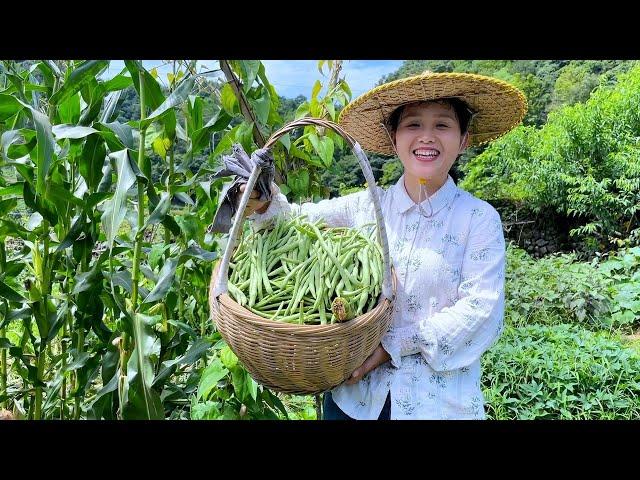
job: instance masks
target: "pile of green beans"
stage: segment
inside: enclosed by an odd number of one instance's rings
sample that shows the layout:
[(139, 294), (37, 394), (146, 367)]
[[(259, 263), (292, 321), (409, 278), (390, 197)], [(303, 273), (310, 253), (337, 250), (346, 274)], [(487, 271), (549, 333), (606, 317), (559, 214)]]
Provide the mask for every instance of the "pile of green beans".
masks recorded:
[(261, 317), (283, 322), (305, 324), (324, 324), (344, 321), (367, 312), (376, 305), (381, 290), (383, 270), (382, 250), (376, 240), (375, 224), (367, 225), (360, 229), (340, 227), (331, 229), (321, 220), (311, 223), (303, 216), (278, 218), (274, 228), (254, 232), (246, 228), (231, 259), (228, 286), (230, 296), (238, 303)]

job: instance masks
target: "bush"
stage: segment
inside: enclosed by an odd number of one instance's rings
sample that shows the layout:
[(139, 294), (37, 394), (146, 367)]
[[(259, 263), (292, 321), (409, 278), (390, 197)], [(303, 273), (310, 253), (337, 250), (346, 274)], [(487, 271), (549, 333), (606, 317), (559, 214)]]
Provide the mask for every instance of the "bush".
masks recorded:
[(487, 419), (626, 419), (637, 418), (640, 413), (640, 398), (637, 393), (640, 388), (640, 353), (623, 345), (620, 341), (604, 333), (589, 332), (574, 325), (563, 324), (552, 326), (534, 325), (518, 328), (506, 327), (500, 341), (483, 356), (483, 391), (486, 401)]
[(598, 266), (598, 272), (606, 281), (608, 285), (607, 291), (612, 301), (612, 313), (611, 320), (613, 327), (625, 329), (629, 334), (640, 322), (640, 247), (635, 247), (622, 250), (610, 256)]
[(569, 323), (579, 323), (589, 329), (611, 328), (611, 299), (606, 294), (607, 279), (592, 263), (576, 262), (575, 254), (551, 255), (535, 261), (526, 251), (509, 244), (507, 251), (505, 286), (505, 306), (507, 323), (516, 326), (524, 326), (534, 323), (548, 324)]
[(637, 161), (640, 150), (637, 139), (640, 128), (640, 67), (636, 67), (627, 73), (620, 75), (618, 83), (612, 87), (604, 83), (592, 93), (587, 102), (564, 107), (550, 114), (547, 122), (542, 128), (520, 127), (494, 142), (483, 152), (462, 167), (466, 176), (461, 184), (462, 188), (488, 201), (527, 203), (536, 213), (553, 211), (564, 216), (574, 216), (580, 223), (571, 233), (579, 238), (591, 237), (595, 248), (603, 249), (609, 244), (616, 244), (630, 236), (630, 231), (639, 226), (636, 213), (640, 208), (640, 167)]

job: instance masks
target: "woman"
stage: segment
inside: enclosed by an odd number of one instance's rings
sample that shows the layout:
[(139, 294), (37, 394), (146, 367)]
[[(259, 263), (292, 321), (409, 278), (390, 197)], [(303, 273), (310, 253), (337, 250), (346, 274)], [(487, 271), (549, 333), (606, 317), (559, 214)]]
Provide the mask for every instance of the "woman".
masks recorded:
[[(403, 176), (388, 190), (378, 189), (390, 247), (390, 255), (397, 277), (397, 293), (391, 329), (382, 337), (381, 344), (347, 381), (325, 394), (323, 418), (328, 419), (484, 419), (484, 408), (481, 387), (480, 357), (498, 338), (503, 328), (505, 245), (500, 217), (492, 206), (457, 187), (449, 174), (451, 167), (467, 146), (481, 144), (499, 137), (520, 123), (526, 112), (526, 99), (519, 90), (505, 82), (488, 77), (461, 73), (427, 73), (378, 86), (345, 107), (339, 122), (360, 144), (365, 151), (398, 156), (404, 168)], [(315, 204), (291, 205), (275, 186), (271, 203), (249, 202), (250, 218), (258, 229), (275, 216), (285, 213), (306, 214), (311, 221), (322, 216), (329, 225), (357, 227), (372, 221), (373, 209), (366, 190)]]

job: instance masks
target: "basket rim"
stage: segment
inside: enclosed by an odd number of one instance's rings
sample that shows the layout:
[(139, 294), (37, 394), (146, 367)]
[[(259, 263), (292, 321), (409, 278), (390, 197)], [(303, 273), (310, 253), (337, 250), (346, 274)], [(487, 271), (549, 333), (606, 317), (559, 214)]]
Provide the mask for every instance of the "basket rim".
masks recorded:
[(300, 324), (284, 322), (280, 322), (276, 320), (267, 319), (256, 314), (235, 302), (228, 294), (224, 293), (219, 296), (216, 300), (227, 308), (236, 311), (233, 313), (240, 311), (243, 315), (233, 315), (236, 319), (241, 320), (256, 327), (265, 327), (277, 331), (285, 331), (292, 334), (297, 334), (306, 336), (323, 335), (330, 333), (347, 333), (365, 326), (379, 317), (378, 315), (394, 304), (390, 300), (385, 298), (376, 305), (373, 309), (366, 313), (345, 322), (337, 322), (333, 324), (318, 325)]
[(385, 298), (381, 293), (380, 299), (373, 309), (348, 321), (322, 325), (297, 324), (268, 319), (255, 314), (232, 299), (228, 293), (221, 293), (218, 297), (213, 296), (213, 286), (216, 281), (216, 275), (219, 271), (220, 262), (218, 260), (212, 271), (209, 294), (210, 318), (215, 324), (215, 311), (220, 308), (212, 304), (215, 302), (221, 304), (226, 308), (232, 311), (234, 318), (255, 327), (266, 328), (274, 332), (305, 336), (325, 335), (331, 333), (337, 333), (344, 334), (364, 327), (381, 316), (384, 311), (394, 306), (397, 292), (397, 280), (395, 269), (391, 265), (391, 273), (392, 299)]

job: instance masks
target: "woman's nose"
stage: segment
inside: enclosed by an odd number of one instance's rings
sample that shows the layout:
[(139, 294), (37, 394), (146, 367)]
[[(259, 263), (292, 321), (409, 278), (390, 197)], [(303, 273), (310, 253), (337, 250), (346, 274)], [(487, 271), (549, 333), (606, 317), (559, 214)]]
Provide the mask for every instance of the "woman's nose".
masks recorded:
[(431, 143), (434, 141), (434, 137), (433, 132), (430, 128), (422, 128), (420, 132), (418, 138), (418, 140), (423, 142), (426, 143)]

